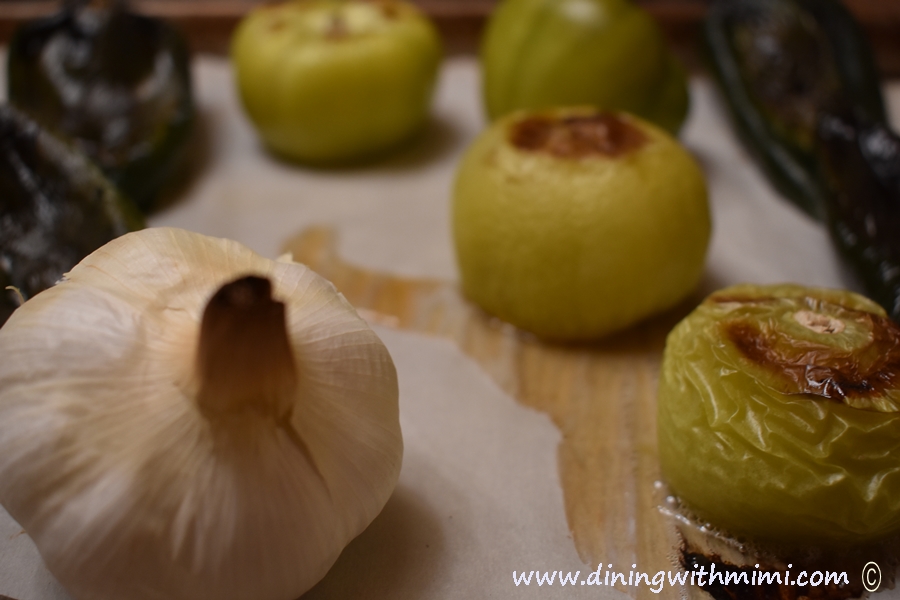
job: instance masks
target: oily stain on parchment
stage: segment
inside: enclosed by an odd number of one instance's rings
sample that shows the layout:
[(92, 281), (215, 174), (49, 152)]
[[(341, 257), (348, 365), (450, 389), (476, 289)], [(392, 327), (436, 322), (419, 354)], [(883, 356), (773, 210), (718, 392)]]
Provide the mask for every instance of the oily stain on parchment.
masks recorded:
[[(374, 313), (375, 320), (386, 325), (451, 339), (486, 371), (499, 386), (522, 403), (548, 414), (563, 435), (558, 460), (568, 522), (580, 557), (589, 565), (612, 564), (616, 571), (628, 570), (635, 563), (642, 572), (652, 573), (676, 569), (676, 552), (680, 542), (672, 524), (658, 511), (660, 500), (656, 434), (656, 388), (665, 336), (687, 309), (643, 324), (600, 344), (569, 346), (544, 343), (486, 315), (462, 297), (456, 285), (445, 281), (404, 278), (368, 271), (343, 262), (336, 253), (335, 235), (330, 229), (319, 228), (307, 230), (288, 242), (284, 250), (332, 282), (356, 308)], [(644, 586), (620, 589), (639, 598), (661, 598)], [(681, 589), (665, 586), (661, 596), (681, 597)]]

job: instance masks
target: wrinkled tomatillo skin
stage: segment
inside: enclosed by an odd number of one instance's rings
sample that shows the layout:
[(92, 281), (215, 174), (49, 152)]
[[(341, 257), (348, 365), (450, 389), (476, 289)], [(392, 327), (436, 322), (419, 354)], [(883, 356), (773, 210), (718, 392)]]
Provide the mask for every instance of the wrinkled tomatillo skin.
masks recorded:
[(741, 285), (714, 293), (672, 331), (667, 341), (659, 393), (659, 449), (663, 474), (673, 491), (695, 511), (716, 526), (740, 536), (793, 544), (818, 543), (832, 544), (863, 543), (900, 532), (900, 329), (876, 303), (850, 292), (807, 288), (793, 285), (761, 286)]
[(703, 175), (692, 157), (671, 137), (650, 123), (626, 114), (577, 107), (547, 111), (513, 113), (494, 124), (473, 143), (458, 168), (453, 201), (454, 238), (464, 294), (491, 314), (542, 337), (561, 340), (593, 339), (617, 331), (676, 304), (695, 287), (703, 267), (711, 227)]

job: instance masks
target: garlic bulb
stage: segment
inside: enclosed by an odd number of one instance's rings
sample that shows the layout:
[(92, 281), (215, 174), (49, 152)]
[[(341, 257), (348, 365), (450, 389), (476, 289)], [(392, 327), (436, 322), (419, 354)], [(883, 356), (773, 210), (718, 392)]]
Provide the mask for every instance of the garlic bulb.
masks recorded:
[(293, 600), (324, 576), (345, 545), (377, 516), (397, 483), (402, 455), (396, 372), (388, 352), (375, 334), (328, 282), (300, 264), (265, 259), (238, 243), (173, 229), (149, 229), (119, 237), (84, 259), (61, 283), (24, 303), (0, 332), (0, 502), (32, 537), (48, 567), (76, 599)]

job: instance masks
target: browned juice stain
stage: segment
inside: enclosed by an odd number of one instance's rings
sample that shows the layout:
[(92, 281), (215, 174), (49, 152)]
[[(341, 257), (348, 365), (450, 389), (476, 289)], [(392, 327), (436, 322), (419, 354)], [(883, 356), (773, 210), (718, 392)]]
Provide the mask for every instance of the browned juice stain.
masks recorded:
[[(335, 235), (330, 229), (319, 228), (306, 230), (288, 242), (285, 251), (329, 280), (356, 308), (373, 312), (375, 320), (397, 328), (447, 338), (478, 363), (499, 386), (523, 404), (548, 414), (563, 436), (557, 455), (567, 517), (578, 555), (594, 571), (600, 561), (626, 573), (635, 563), (640, 571), (651, 574), (677, 569), (676, 552), (680, 542), (673, 524), (659, 512), (660, 496), (655, 484), (659, 478), (656, 432), (656, 388), (666, 334), (687, 311), (676, 311), (594, 345), (560, 345), (540, 341), (490, 317), (462, 297), (456, 285), (442, 280), (412, 279), (369, 271), (344, 262), (336, 253)], [(682, 598), (682, 589), (667, 585), (656, 595), (645, 586), (619, 588), (638, 598)]]

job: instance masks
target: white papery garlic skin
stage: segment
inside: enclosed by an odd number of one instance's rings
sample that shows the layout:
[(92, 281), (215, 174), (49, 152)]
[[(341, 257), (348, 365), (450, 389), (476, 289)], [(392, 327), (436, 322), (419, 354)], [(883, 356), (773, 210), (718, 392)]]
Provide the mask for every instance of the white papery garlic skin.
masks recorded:
[[(33, 539), (51, 572), (77, 600), (293, 600), (322, 578), (346, 545), (378, 515), (397, 483), (402, 455), (396, 371), (385, 346), (330, 283), (300, 264), (267, 260), (236, 242), (161, 227), (119, 237), (81, 261), (60, 284), (34, 297), (13, 313), (0, 334), (0, 502)], [(269, 279), (274, 300), (284, 303), (292, 375), (278, 366), (279, 356), (271, 357), (276, 380), (258, 400), (225, 380), (204, 382), (198, 364), (200, 324), (208, 301), (222, 285), (248, 274)], [(239, 378), (256, 351), (268, 358), (269, 348), (237, 345), (236, 364), (218, 368), (221, 376)], [(223, 396), (221, 412), (207, 407)], [(228, 361), (230, 345), (216, 343)], [(203, 389), (205, 407), (197, 401)]]

